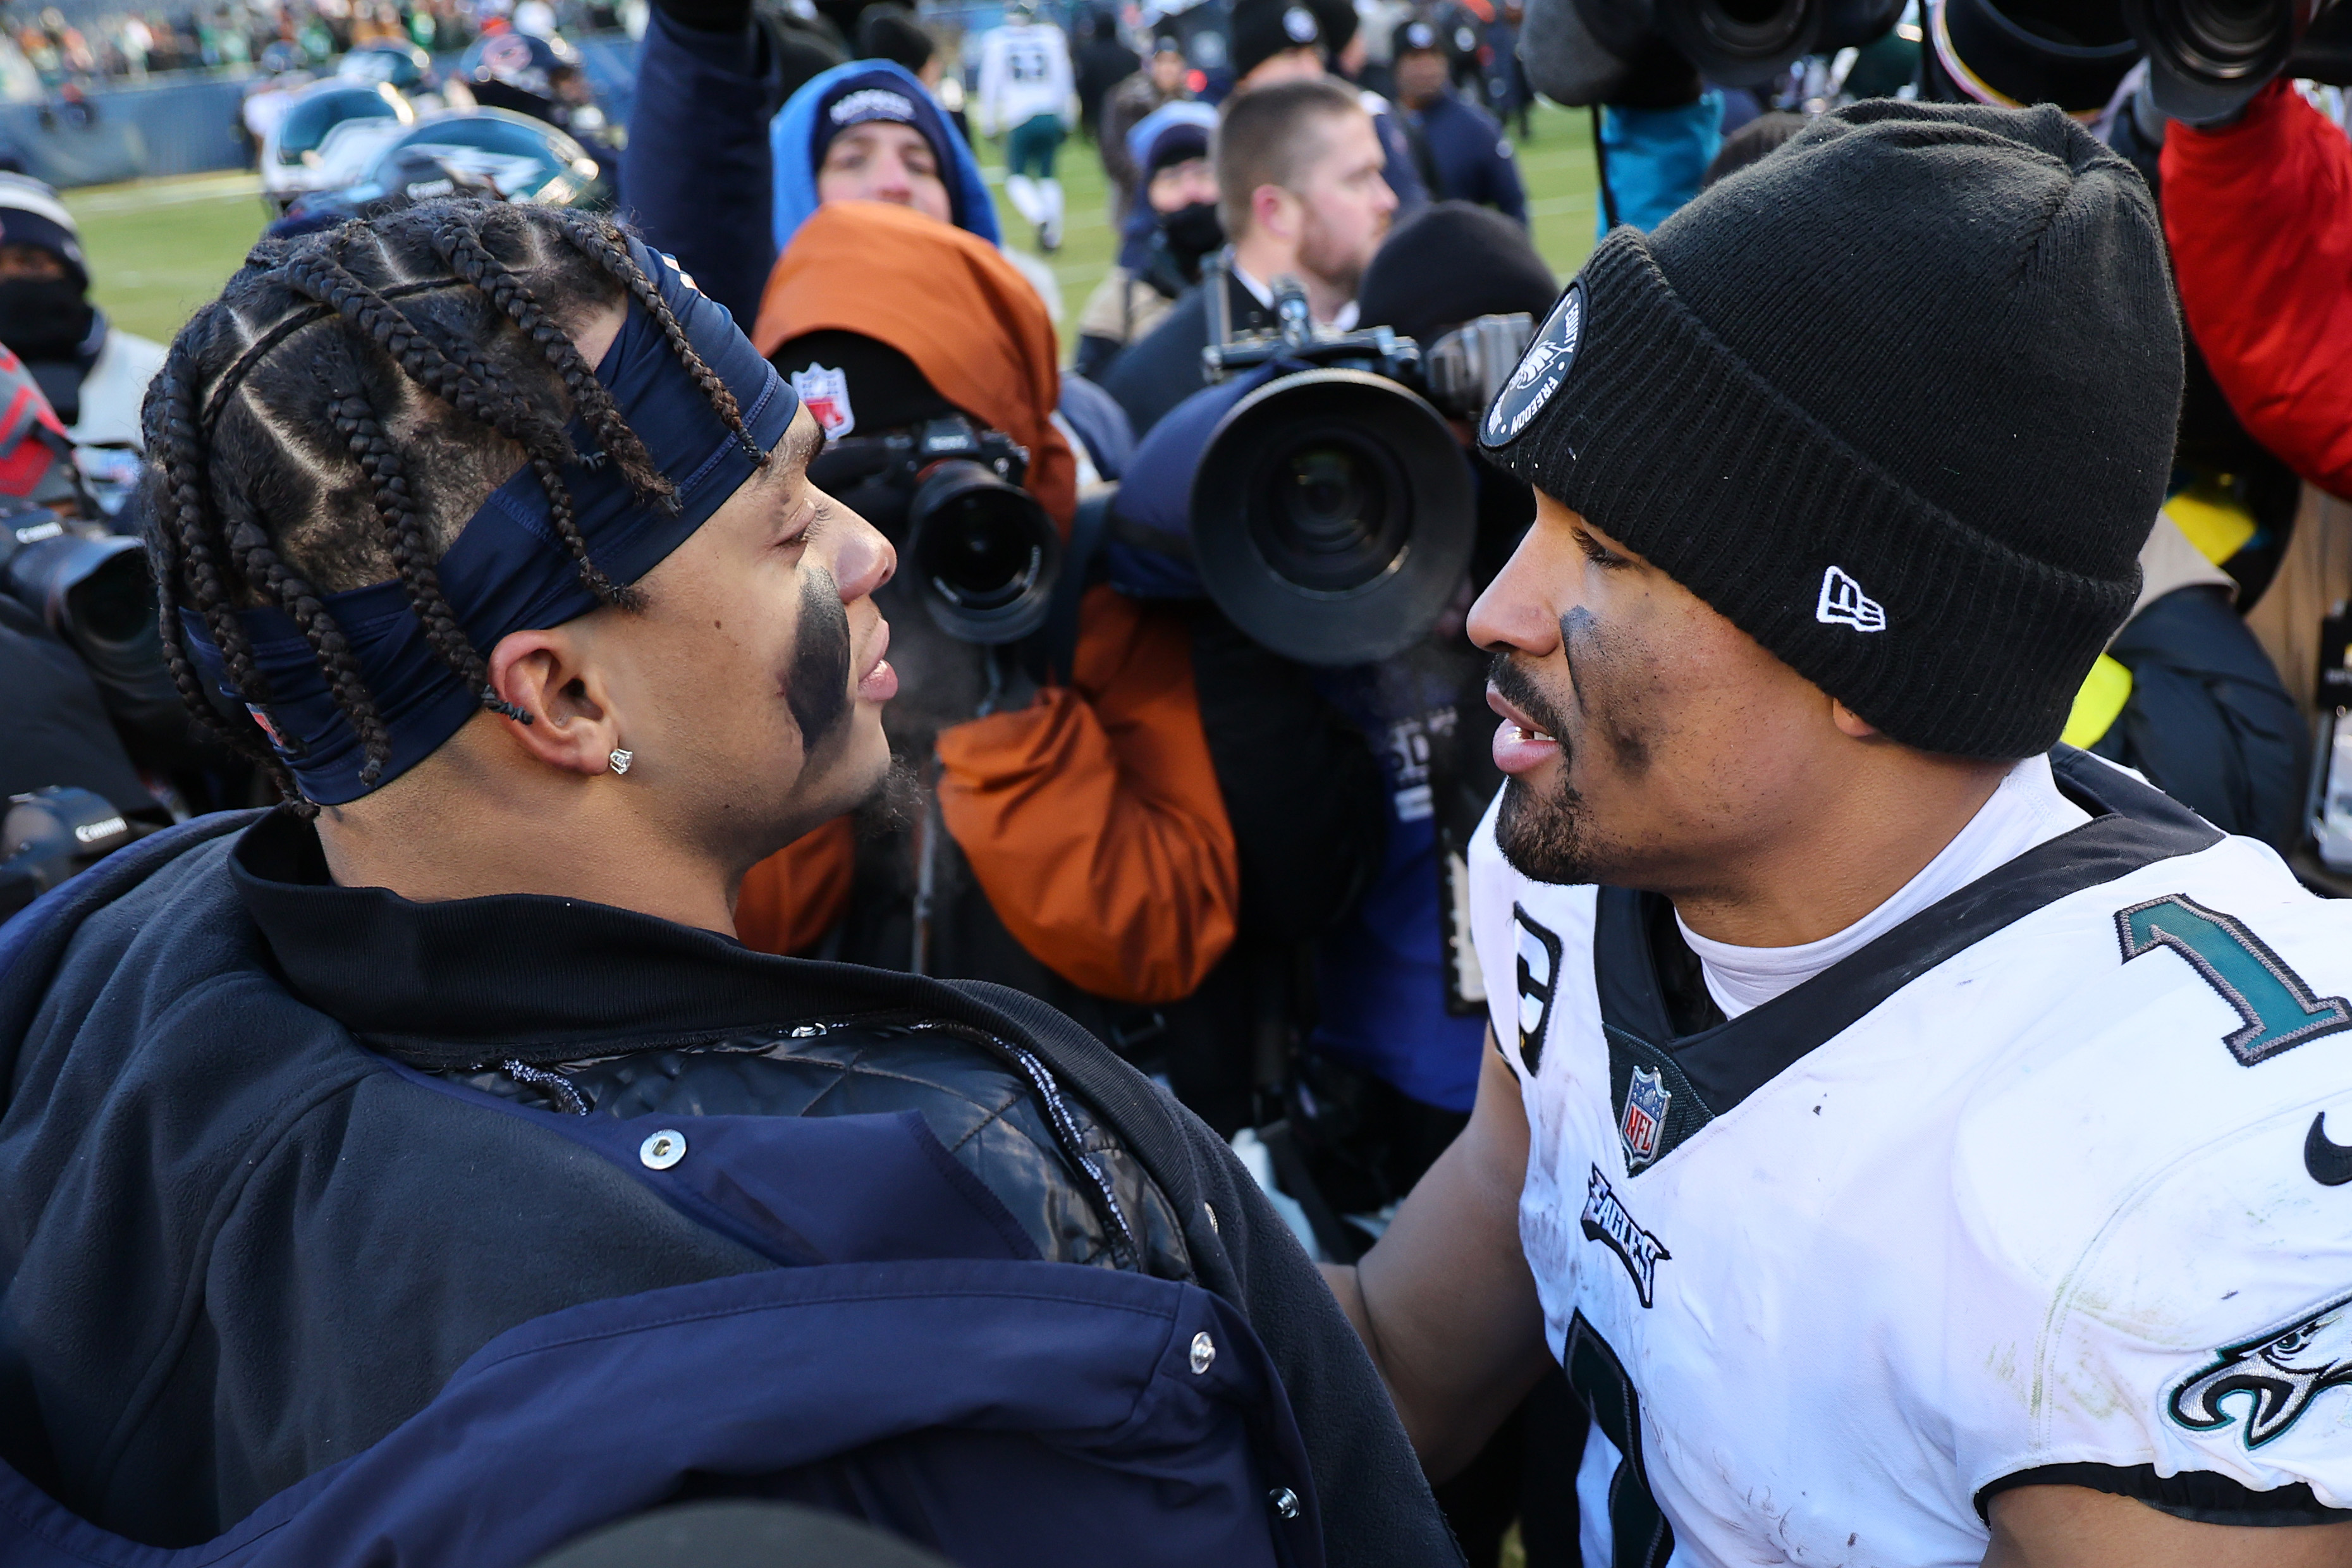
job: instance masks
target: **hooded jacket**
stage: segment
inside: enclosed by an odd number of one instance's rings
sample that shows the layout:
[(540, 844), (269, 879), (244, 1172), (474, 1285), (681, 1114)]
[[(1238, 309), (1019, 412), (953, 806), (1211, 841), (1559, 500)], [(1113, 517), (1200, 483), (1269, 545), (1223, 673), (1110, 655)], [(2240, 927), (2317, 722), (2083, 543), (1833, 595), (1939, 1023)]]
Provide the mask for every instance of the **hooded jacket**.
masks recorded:
[[(685, 26), (656, 6), (643, 42), (624, 171), (631, 216), (650, 245), (675, 257), (683, 269), (740, 321), (750, 321), (782, 245), (817, 206), (813, 142), (816, 105), (835, 85), (856, 72), (874, 72), (923, 109), (937, 106), (912, 76), (888, 61), (858, 61), (823, 71), (786, 99), (782, 61), (760, 26), (719, 33)], [(945, 150), (940, 162), (961, 222), (993, 243), (999, 238), (993, 208), (969, 148), (941, 113), (926, 134)], [(799, 148), (799, 156), (779, 158), (777, 148)]]
[[(1238, 913), (1238, 863), (1194, 693), (1188, 630), (1175, 611), (1148, 608), (1098, 585), (1082, 602), (1072, 679), (1022, 708), (971, 720), (966, 706), (936, 731), (939, 811), (996, 918), (1034, 960), (1080, 991), (1121, 1002), (1160, 1005), (1192, 994), (1232, 942)], [(904, 209), (877, 204), (836, 203), (812, 216), (777, 266), (752, 336), (756, 347), (772, 355), (787, 340), (826, 328), (862, 332), (904, 353), (946, 401), (1012, 436), (1033, 452), (1027, 486), (1066, 534), (1076, 501), (1069, 447), (1051, 420), (1059, 389), (1052, 327), (1035, 296), (992, 247)], [(822, 936), (849, 905), (814, 895), (846, 883), (847, 833), (816, 835), (753, 869), (744, 895), (760, 909), (791, 912), (790, 922), (745, 931), (747, 942), (792, 952)], [(885, 608), (907, 637), (935, 637), (917, 605)], [(904, 730), (895, 738), (919, 765), (934, 746), (929, 733)], [(908, 684), (925, 697), (950, 688), (956, 674), (944, 670)], [(1024, 976), (983, 966), (948, 971), (1028, 985)], [(855, 952), (870, 962), (906, 963), (901, 950)], [(974, 667), (976, 651), (955, 646), (941, 656)], [(886, 724), (913, 712), (903, 697)]]
[(795, 92), (774, 120), (771, 132), (773, 174), (772, 237), (779, 253), (790, 245), (798, 229), (819, 207), (816, 172), (821, 160), (815, 152), (818, 109), (850, 79), (866, 78), (897, 87), (929, 122), (916, 125), (940, 156), (940, 175), (949, 191), (955, 226), (995, 246), (1002, 242), (993, 203), (971, 149), (916, 77), (892, 61), (856, 59), (818, 75)]
[[(1052, 1009), (1004, 991), (754, 954), (720, 936), (608, 907), (521, 895), (424, 904), (329, 882), (313, 831), (284, 812), (199, 819), (110, 858), (0, 930), (0, 1548), (5, 1562), (499, 1568), (674, 1496), (755, 1491), (857, 1512), (971, 1563), (1087, 1561), (1114, 1547), (1131, 1559), (1158, 1528), (1181, 1561), (1320, 1562), (1312, 1532), (1282, 1536), (1322, 1496), (1339, 1562), (1446, 1563), (1453, 1553), (1377, 1379), (1318, 1279), (1227, 1150)], [(1276, 1389), (1317, 1438), (1294, 1464)]]

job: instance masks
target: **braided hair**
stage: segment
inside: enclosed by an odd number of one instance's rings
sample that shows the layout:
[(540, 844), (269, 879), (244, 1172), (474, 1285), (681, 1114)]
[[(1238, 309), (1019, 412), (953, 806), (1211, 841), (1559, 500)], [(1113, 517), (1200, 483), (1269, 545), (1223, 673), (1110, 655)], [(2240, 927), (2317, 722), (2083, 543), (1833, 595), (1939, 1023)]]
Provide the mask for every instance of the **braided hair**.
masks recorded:
[(561, 470), (578, 459), (565, 426), (576, 414), (635, 493), (652, 505), (675, 506), (674, 490), (574, 343), (571, 330), (627, 299), (638, 302), (754, 463), (765, 460), (724, 383), (699, 357), (615, 227), (584, 214), (474, 200), (428, 202), (288, 241), (266, 241), (174, 340), (144, 407), (151, 526), (167, 665), (184, 701), (197, 719), (264, 768), (285, 797), (308, 810), (291, 773), (251, 721), (226, 716), (204, 686), (181, 634), (182, 609), (202, 617), (239, 698), (258, 711), (271, 700), (239, 611), (266, 604), (300, 626), (329, 688), (365, 750), (362, 784), (373, 787), (392, 755), (388, 731), (326, 596), (396, 578), (434, 649), (490, 710), (527, 722), (530, 716), (499, 700), (441, 586), (436, 563), (489, 493), (526, 467), (546, 490), (551, 523), (572, 555), (582, 582), (602, 604), (637, 608), (636, 590), (609, 580), (592, 558)]

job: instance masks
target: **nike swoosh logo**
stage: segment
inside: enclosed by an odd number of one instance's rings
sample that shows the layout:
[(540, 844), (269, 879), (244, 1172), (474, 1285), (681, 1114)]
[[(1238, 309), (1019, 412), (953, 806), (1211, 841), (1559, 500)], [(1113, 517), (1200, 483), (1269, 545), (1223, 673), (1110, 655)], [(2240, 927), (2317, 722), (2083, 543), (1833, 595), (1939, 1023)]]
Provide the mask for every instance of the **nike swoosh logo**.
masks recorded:
[(2328, 1138), (2324, 1129), (2326, 1111), (2315, 1116), (2305, 1143), (2304, 1159), (2307, 1173), (2319, 1184), (2328, 1186), (2338, 1186), (2352, 1183), (2352, 1146), (2336, 1144)]

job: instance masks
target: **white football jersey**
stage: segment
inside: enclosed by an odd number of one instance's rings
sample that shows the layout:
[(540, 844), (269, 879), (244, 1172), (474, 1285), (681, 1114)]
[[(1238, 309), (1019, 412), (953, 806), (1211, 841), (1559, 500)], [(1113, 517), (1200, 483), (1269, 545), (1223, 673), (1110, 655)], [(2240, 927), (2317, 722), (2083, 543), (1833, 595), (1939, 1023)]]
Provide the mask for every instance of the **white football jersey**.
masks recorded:
[(2220, 833), (2127, 773), (2061, 748), (2058, 782), (2095, 819), (2021, 856), (1822, 973), (1728, 1024), (1713, 1011), (1662, 898), (1526, 879), (1500, 858), (1491, 809), (1470, 854), (1474, 929), (1498, 1045), (1519, 1081), (1532, 1139), (1519, 1225), (1555, 1352), (1596, 1418), (1578, 1483), (1591, 1568), (1746, 1564), (1977, 1565), (1990, 1495), (2026, 1479), (2126, 1492), (2192, 1517), (2260, 1522), (2352, 1507), (2352, 906), (2309, 896), (2267, 847)]
[(982, 35), (976, 108), (984, 130), (1007, 132), (1039, 115), (1066, 116), (1076, 85), (1066, 38), (1060, 27), (1045, 23), (1009, 22)]

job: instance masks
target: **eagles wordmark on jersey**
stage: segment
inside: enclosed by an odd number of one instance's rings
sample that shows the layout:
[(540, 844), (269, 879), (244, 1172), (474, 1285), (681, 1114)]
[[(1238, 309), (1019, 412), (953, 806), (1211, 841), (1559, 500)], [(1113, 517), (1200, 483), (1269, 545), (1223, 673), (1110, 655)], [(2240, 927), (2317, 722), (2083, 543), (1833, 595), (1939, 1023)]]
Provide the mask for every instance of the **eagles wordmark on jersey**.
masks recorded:
[(1807, 983), (1727, 1024), (1658, 896), (1530, 881), (1501, 860), (1491, 813), (1472, 850), (1473, 916), (1498, 1046), (1519, 1081), (1531, 1136), (1519, 1227), (1555, 1351), (1596, 1418), (1579, 1480), (1588, 1564), (1977, 1564), (1988, 1544), (1987, 1499), (2024, 1480), (2088, 1485), (2165, 1502), (2217, 1497), (2249, 1523), (2352, 1508), (2352, 914), (2305, 893), (2269, 848), (2220, 833), (2122, 771), (2063, 748), (2053, 759), (2061, 785), (2095, 820), (2018, 858)]

